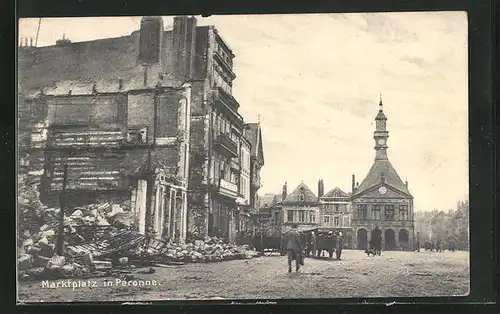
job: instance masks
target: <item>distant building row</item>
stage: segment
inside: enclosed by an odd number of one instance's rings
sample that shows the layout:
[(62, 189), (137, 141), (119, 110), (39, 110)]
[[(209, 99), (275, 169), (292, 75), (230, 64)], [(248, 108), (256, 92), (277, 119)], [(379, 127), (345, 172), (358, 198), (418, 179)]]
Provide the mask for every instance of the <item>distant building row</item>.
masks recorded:
[(123, 37), (73, 43), (66, 38), (53, 46), (43, 47), (22, 46), (19, 50), (19, 100), (20, 154), (33, 180), (38, 180), (43, 201), (49, 204), (56, 204), (62, 189), (64, 166), (68, 165), (67, 191), (70, 196), (68, 206), (103, 201), (121, 204), (137, 214), (139, 231), (155, 233), (157, 237), (175, 237), (183, 239), (189, 236), (219, 235), (233, 240), (237, 231), (249, 229), (250, 213), (255, 206), (261, 182), (260, 171), (264, 164), (261, 123), (246, 123), (238, 111), (240, 104), (232, 95), (234, 54), (213, 26), (199, 27), (194, 17), (175, 17), (172, 31), (165, 31), (161, 17), (143, 17), (139, 31)]
[(323, 180), (319, 180), (317, 197), (302, 181), (289, 195), (286, 182), (281, 195), (265, 195), (261, 200), (261, 212), (270, 214), (273, 223), (282, 226), (285, 231), (293, 223), (299, 223), (299, 228), (308, 229), (313, 227), (332, 228), (343, 232), (347, 247), (365, 249), (369, 244), (371, 239), (376, 233), (381, 232), (384, 248), (389, 250), (400, 249), (408, 250), (413, 248), (414, 234), (414, 224), (413, 197), (409, 191), (407, 182), (403, 183), (387, 156), (387, 141), (389, 134), (386, 128), (386, 117), (383, 111), (382, 99), (380, 100), (379, 109), (376, 119), (376, 129), (374, 133), (375, 147), (375, 160), (369, 172), (361, 184), (355, 183), (355, 176), (352, 177), (352, 191), (348, 193), (336, 188), (324, 194), (324, 185)]

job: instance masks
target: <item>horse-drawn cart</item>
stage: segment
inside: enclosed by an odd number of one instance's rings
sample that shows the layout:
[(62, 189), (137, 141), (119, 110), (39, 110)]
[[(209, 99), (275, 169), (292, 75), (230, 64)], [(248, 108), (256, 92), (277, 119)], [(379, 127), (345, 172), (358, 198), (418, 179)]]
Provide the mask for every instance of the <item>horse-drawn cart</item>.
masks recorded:
[(280, 252), (283, 256), (284, 252), (282, 249), (282, 232), (280, 228), (276, 226), (266, 226), (268, 227), (263, 227), (257, 230), (255, 234), (254, 241), (254, 246), (257, 251), (263, 252), (267, 251), (276, 252)]
[(329, 254), (329, 258), (333, 258), (333, 253), (336, 252), (336, 259), (340, 259), (342, 253), (343, 239), (341, 233), (337, 231), (332, 229), (320, 228), (315, 228), (302, 231), (303, 237), (305, 243), (306, 253), (308, 256), (312, 254), (313, 256), (320, 257), (322, 252), (326, 250)]

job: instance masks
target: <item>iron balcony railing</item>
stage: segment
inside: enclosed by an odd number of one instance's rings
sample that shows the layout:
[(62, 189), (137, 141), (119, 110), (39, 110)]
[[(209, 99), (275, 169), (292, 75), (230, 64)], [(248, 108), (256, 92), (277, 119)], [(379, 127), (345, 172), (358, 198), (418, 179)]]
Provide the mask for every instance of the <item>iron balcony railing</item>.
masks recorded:
[(223, 133), (221, 133), (215, 138), (214, 145), (216, 149), (218, 149), (230, 157), (235, 158), (233, 157), (238, 157), (238, 145), (227, 135)]

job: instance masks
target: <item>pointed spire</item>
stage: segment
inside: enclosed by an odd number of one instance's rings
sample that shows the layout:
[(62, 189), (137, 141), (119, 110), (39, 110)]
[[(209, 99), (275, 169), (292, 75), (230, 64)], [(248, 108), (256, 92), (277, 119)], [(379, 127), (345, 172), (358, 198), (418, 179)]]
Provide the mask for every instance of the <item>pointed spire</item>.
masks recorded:
[(383, 111), (383, 108), (382, 95), (380, 91), (380, 95), (379, 110), (382, 111)]

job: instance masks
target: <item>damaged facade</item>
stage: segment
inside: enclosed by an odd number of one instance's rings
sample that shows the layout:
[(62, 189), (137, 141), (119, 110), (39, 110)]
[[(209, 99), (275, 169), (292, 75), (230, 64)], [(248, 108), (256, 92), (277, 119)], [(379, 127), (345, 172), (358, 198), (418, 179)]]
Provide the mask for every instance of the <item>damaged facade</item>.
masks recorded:
[[(118, 204), (137, 214), (138, 228), (143, 233), (152, 232), (157, 237), (174, 237), (183, 239), (191, 235), (202, 237), (217, 231), (231, 240), (235, 232), (246, 225), (239, 220), (241, 207), (250, 208), (257, 192), (252, 174), (257, 175), (263, 165), (263, 158), (259, 159), (257, 172), (249, 170), (245, 152), (250, 152), (251, 166), (255, 144), (262, 150), (259, 124), (257, 144), (245, 137), (245, 123), (238, 112), (239, 104), (232, 95), (232, 83), (236, 76), (232, 70), (233, 54), (213, 26), (198, 27), (195, 17), (175, 17), (172, 31), (165, 31), (161, 17), (143, 17), (139, 30), (128, 36), (83, 42), (59, 41), (53, 46), (41, 47), (21, 46), (19, 50), (19, 128), (21, 164), (29, 172), (31, 180), (38, 181), (43, 202), (57, 204), (62, 187), (64, 166), (68, 166), (67, 191), (70, 195), (67, 206), (79, 206), (101, 200)], [(238, 207), (237, 199), (243, 200)]]

